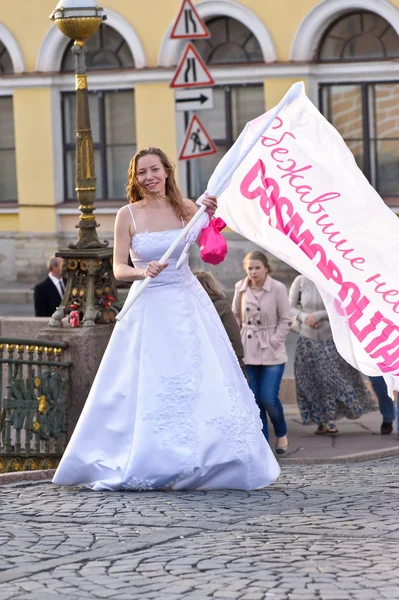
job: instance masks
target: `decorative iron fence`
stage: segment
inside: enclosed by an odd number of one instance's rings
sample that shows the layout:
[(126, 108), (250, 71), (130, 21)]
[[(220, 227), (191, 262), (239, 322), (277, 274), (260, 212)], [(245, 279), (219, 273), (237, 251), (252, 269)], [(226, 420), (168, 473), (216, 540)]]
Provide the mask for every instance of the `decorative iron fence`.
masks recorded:
[(68, 343), (39, 340), (4, 338), (0, 338), (0, 413), (1, 425), (0, 448), (0, 472), (4, 472), (55, 468), (66, 446), (67, 424), (67, 414), (69, 398), (70, 368), (72, 363), (63, 361), (63, 353), (68, 347)]

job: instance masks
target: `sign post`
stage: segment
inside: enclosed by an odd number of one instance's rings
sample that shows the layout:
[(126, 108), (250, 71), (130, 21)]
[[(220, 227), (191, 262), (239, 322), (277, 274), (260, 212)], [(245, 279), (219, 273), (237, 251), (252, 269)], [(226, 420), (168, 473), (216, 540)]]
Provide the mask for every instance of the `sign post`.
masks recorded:
[[(193, 111), (213, 108), (213, 90), (208, 86), (213, 86), (215, 82), (205, 63), (194, 45), (189, 40), (179, 61), (173, 78), (170, 87), (176, 90), (175, 95), (176, 111), (184, 111), (185, 138), (179, 156), (179, 160), (187, 160), (187, 181), (190, 182), (190, 159), (217, 153), (217, 148), (201, 122)], [(188, 40), (210, 38), (210, 32), (196, 10), (191, 0), (183, 0), (180, 9), (170, 35), (171, 39), (183, 39)]]

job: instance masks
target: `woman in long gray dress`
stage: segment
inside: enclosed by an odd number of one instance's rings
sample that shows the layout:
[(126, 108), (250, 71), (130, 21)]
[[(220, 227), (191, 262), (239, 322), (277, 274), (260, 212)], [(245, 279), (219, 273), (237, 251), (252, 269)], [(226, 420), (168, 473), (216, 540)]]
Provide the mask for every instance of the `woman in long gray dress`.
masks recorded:
[(294, 366), (298, 404), (304, 424), (317, 423), (316, 434), (338, 434), (335, 422), (342, 417), (357, 419), (367, 412), (377, 410), (377, 406), (365, 385), (361, 374), (343, 359), (338, 352), (333, 341), (331, 329), (323, 301), (314, 283), (301, 274), (293, 282), (289, 294), (292, 316), (297, 322), (299, 333), (296, 349)]

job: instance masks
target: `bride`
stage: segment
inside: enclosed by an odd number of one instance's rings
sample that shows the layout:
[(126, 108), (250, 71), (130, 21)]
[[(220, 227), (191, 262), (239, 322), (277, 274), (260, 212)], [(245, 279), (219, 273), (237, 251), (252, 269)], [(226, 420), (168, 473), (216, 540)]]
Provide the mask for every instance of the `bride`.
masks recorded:
[[(185, 245), (183, 241), (165, 265), (157, 262), (198, 208), (193, 202), (183, 199), (175, 181), (174, 168), (166, 155), (156, 147), (136, 153), (129, 166), (127, 191), (130, 203), (119, 210), (115, 223), (114, 272), (118, 280), (133, 281), (131, 294), (145, 277), (150, 276), (151, 282), (122, 320), (116, 324), (79, 421), (54, 477), (53, 482), (59, 485), (84, 485), (94, 490), (211, 489), (257, 489), (271, 484), (279, 476), (279, 467), (262, 433), (259, 411), (219, 317), (209, 297), (189, 268), (188, 259), (179, 270), (175, 266)], [(203, 200), (211, 217), (216, 209), (216, 197)], [(128, 266), (129, 251), (134, 267)]]

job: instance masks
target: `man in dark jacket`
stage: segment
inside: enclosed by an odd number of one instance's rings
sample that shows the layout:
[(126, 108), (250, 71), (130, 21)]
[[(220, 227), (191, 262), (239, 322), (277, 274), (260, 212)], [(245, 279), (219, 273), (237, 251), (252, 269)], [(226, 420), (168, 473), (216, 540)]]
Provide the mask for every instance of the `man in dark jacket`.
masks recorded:
[(49, 272), (47, 278), (35, 286), (34, 291), (34, 300), (35, 316), (40, 317), (50, 317), (60, 305), (65, 291), (65, 282), (61, 276), (62, 258), (53, 256), (48, 260), (47, 267)]

